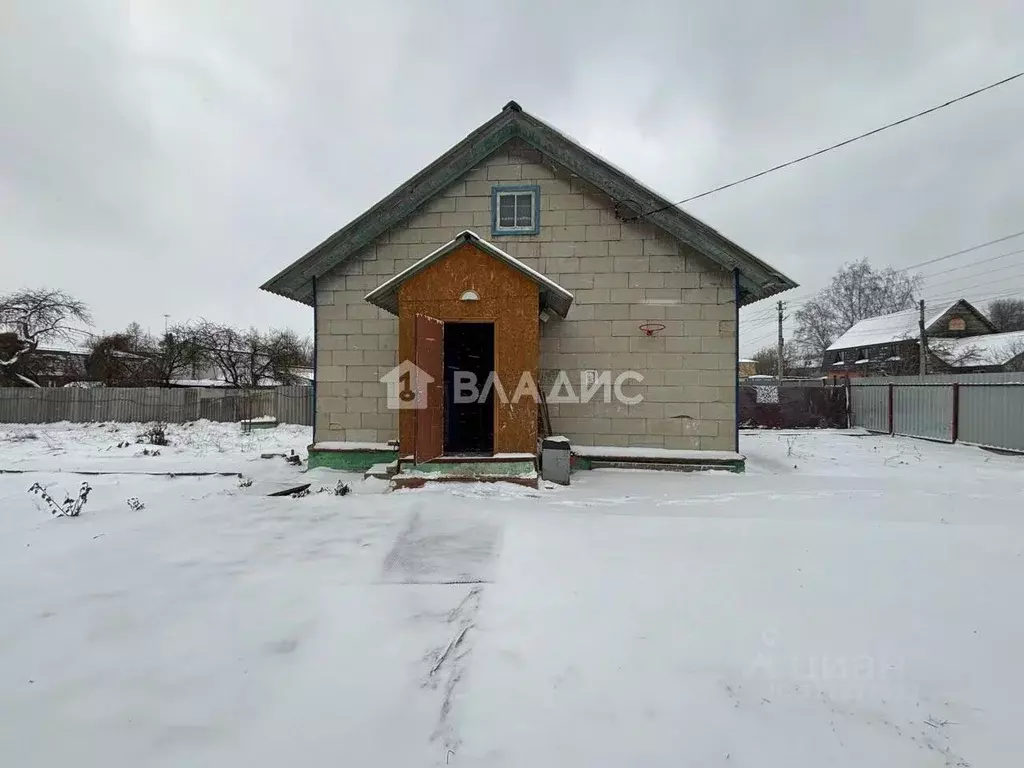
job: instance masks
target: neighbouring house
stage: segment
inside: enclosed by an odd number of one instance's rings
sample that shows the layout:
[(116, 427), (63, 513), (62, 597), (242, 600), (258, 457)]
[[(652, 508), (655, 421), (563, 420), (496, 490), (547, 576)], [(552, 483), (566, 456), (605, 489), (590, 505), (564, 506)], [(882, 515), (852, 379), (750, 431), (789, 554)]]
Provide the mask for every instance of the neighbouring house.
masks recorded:
[[(326, 460), (317, 454), (339, 446), (399, 442), (401, 454), (423, 462), (451, 455), (536, 455), (539, 435), (565, 435), (573, 445), (735, 451), (737, 447), (737, 313), (740, 307), (796, 286), (788, 277), (567, 136), (512, 103), (400, 187), (261, 287), (315, 308), (315, 428), (311, 464)], [(525, 378), (535, 381), (542, 398), (530, 397)], [(586, 403), (578, 396), (583, 388), (599, 392)], [(475, 393), (467, 378), (480, 390), (472, 403), (458, 393)]]
[[(986, 316), (964, 299), (926, 311), (925, 332), (928, 348), (927, 370), (932, 373), (947, 372), (987, 372), (1011, 370), (1024, 356), (1024, 332), (999, 333)], [(861, 320), (826, 349), (822, 367), (826, 376), (837, 378), (889, 375), (911, 375), (919, 372), (920, 350), (920, 310), (914, 309)]]
[(952, 339), (935, 339), (929, 341), (929, 352), (951, 370), (962, 372), (1024, 372), (1024, 330)]
[(821, 359), (809, 356), (801, 353), (787, 363), (786, 373), (788, 377), (802, 379), (814, 379), (822, 377), (821, 366)]
[[(29, 378), (41, 387), (62, 387), (85, 379), (86, 360), (90, 351), (86, 349), (70, 345), (49, 344), (40, 346), (24, 356), (17, 370)], [(0, 387), (14, 387), (29, 386), (26, 382), (0, 366)]]

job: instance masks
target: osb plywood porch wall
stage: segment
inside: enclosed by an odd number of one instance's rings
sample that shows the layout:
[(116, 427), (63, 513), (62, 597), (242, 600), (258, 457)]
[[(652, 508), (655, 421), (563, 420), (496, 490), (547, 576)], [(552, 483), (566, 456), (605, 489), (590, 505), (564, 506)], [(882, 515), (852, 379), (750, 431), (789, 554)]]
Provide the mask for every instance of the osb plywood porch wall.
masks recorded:
[[(467, 244), (408, 280), (399, 290), (399, 360), (412, 360), (414, 352), (414, 318), (418, 312), (446, 322), (493, 322), (495, 327), (495, 370), (510, 399), (524, 371), (537, 379), (539, 344), (539, 290), (537, 285), (517, 270)], [(516, 403), (501, 403), (495, 396), (495, 453), (536, 452), (536, 401), (531, 397), (523, 397)], [(414, 411), (402, 411), (399, 417), (401, 455), (411, 454), (415, 417)], [(468, 290), (474, 290), (481, 297), (475, 301), (463, 301), (460, 297)]]

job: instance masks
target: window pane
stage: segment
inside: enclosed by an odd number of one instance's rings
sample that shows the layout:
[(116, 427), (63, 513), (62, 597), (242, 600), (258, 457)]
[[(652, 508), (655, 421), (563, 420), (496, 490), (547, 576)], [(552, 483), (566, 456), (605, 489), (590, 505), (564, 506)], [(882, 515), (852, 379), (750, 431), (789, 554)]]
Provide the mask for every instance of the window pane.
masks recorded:
[(515, 219), (517, 227), (533, 227), (533, 195), (530, 193), (516, 195), (516, 215)]
[(498, 200), (499, 204), (498, 223), (499, 227), (515, 227), (515, 196), (510, 194), (503, 195), (499, 193)]

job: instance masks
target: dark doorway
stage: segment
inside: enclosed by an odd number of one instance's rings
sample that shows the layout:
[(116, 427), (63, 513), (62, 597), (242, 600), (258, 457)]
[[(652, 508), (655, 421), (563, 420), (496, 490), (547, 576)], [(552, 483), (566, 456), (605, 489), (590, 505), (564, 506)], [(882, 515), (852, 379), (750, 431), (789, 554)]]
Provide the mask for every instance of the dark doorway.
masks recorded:
[(470, 385), (463, 384), (461, 391), (456, 374), (462, 371), (464, 383), (468, 373), (475, 376), (475, 388), (478, 395), (494, 368), (494, 329), (492, 323), (445, 323), (444, 344), (445, 436), (445, 454), (492, 454), (494, 442), (494, 415), (493, 386), (481, 402), (478, 396), (467, 402)]

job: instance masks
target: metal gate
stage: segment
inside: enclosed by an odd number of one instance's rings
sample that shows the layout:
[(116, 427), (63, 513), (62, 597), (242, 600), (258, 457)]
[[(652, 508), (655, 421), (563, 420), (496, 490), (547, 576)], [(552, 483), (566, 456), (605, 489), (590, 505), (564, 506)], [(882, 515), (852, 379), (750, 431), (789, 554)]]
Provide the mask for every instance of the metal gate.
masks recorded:
[(936, 440), (946, 442), (953, 442), (954, 400), (952, 385), (926, 385), (904, 385), (894, 388), (893, 399), (893, 434)]
[(871, 431), (886, 433), (890, 433), (889, 412), (889, 399), (890, 387), (886, 385), (856, 386), (850, 388), (851, 425), (865, 428)]

